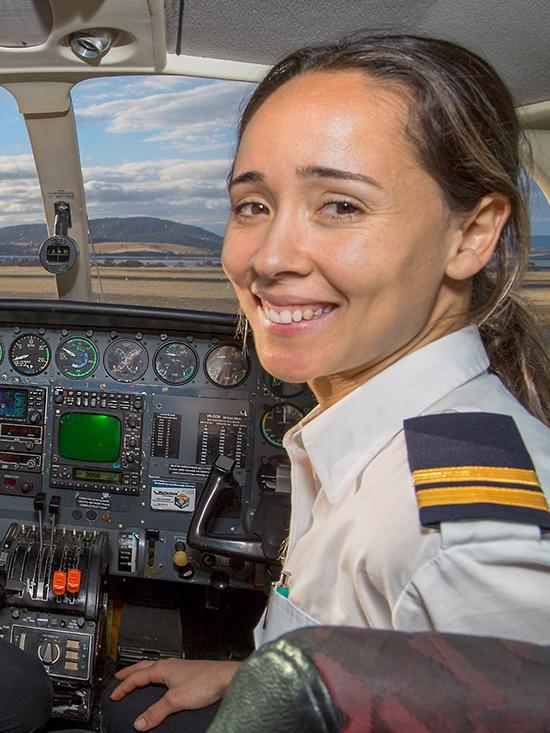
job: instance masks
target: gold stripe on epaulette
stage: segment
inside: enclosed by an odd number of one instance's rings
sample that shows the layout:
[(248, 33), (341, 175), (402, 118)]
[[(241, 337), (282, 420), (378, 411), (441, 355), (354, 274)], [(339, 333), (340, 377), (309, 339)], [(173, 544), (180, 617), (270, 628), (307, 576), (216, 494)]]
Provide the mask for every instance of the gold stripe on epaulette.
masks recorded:
[(446, 481), (487, 481), (503, 483), (516, 483), (535, 486), (540, 486), (534, 470), (485, 466), (458, 466), (416, 470), (412, 472), (415, 485), (435, 483)]
[(420, 490), (416, 492), (417, 501), (420, 508), (440, 505), (486, 503), (520, 507), (548, 511), (548, 507), (545, 496), (542, 492), (519, 489), (507, 489), (483, 486), (470, 486), (466, 487), (446, 487)]

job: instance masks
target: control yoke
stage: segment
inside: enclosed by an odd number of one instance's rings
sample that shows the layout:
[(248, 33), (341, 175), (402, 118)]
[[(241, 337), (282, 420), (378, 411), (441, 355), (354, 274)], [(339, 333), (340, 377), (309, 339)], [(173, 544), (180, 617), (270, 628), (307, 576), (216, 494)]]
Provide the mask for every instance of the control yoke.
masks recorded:
[(208, 534), (207, 527), (220, 497), (223, 493), (236, 486), (236, 481), (233, 476), (235, 461), (227, 456), (219, 455), (212, 467), (194, 513), (188, 530), (187, 541), (190, 546), (201, 551), (216, 553), (222, 555), (242, 558), (254, 562), (271, 562), (264, 552), (261, 539), (255, 534), (242, 535), (238, 537), (231, 535)]

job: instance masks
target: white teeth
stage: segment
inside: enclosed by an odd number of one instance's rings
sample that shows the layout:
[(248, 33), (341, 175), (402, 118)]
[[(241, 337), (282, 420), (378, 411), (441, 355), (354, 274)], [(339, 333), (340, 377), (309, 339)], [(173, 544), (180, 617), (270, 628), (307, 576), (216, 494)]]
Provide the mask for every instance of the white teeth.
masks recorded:
[(305, 310), (297, 309), (292, 310), (288, 309), (277, 311), (271, 308), (264, 308), (264, 313), (268, 320), (275, 323), (289, 324), (293, 322), (298, 323), (303, 320), (309, 320), (316, 318), (333, 310), (332, 306), (318, 307), (315, 311), (310, 308), (306, 308)]
[(280, 318), (280, 322), (284, 324), (288, 324), (292, 322), (292, 315), (290, 311), (288, 310), (284, 310), (279, 313)]

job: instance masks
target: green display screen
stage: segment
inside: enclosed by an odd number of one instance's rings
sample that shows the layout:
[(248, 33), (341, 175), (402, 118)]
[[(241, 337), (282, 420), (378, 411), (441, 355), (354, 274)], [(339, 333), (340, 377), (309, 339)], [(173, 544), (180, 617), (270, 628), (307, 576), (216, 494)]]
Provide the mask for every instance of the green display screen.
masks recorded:
[(94, 470), (74, 468), (73, 471), (73, 478), (77, 480), (81, 480), (99, 482), (103, 482), (120, 483), (123, 475), (119, 472)]
[(114, 463), (119, 459), (121, 444), (121, 422), (116, 416), (79, 412), (73, 412), (62, 415), (59, 422), (58, 445), (58, 452), (61, 458), (85, 462)]

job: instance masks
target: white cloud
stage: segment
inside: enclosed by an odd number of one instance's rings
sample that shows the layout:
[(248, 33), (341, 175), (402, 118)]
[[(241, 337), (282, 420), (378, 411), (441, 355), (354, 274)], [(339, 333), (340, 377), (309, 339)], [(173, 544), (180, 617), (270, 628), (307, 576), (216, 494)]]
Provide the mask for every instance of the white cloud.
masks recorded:
[[(226, 159), (202, 160), (183, 161), (179, 159), (163, 160), (154, 159), (109, 166), (87, 166), (83, 171), (88, 212), (90, 217), (150, 215), (199, 226), (218, 233), (223, 233), (227, 212), (227, 198), (225, 188), (225, 178), (229, 163)], [(0, 156), (0, 226), (24, 223), (32, 223), (44, 220), (43, 205), (31, 155)]]
[[(105, 131), (116, 134), (133, 133), (154, 133), (145, 139), (163, 142), (180, 147), (198, 143), (204, 145), (206, 141), (227, 146), (229, 135), (226, 128), (233, 128), (242, 100), (252, 91), (252, 85), (244, 82), (221, 81), (206, 85), (175, 91), (163, 91), (129, 99), (126, 90), (124, 98), (90, 103), (77, 109), (77, 118), (103, 121)], [(157, 85), (155, 89), (163, 88)]]
[(152, 216), (172, 219), (183, 223), (196, 225), (219, 233), (223, 232), (228, 208), (225, 186), (225, 178), (229, 163), (226, 159), (182, 161), (178, 159), (165, 160), (147, 160), (108, 167), (89, 167), (84, 169), (85, 186), (89, 217), (142, 215), (146, 213)]
[(43, 209), (39, 186), (32, 156), (28, 154), (0, 156), (0, 226), (5, 226), (13, 224), (34, 222), (43, 219)]

